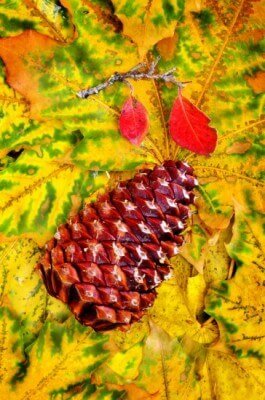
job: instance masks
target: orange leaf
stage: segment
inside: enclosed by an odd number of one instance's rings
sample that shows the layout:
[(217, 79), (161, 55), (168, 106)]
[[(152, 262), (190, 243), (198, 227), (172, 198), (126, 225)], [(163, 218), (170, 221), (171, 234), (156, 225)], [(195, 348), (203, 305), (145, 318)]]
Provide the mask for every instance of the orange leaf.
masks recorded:
[(176, 49), (176, 45), (178, 38), (177, 34), (175, 33), (172, 37), (168, 37), (161, 40), (157, 43), (157, 46), (159, 53), (165, 61), (167, 61), (171, 60), (174, 56)]
[(259, 71), (253, 76), (247, 76), (246, 79), (248, 83), (251, 87), (253, 89), (254, 93), (260, 94), (265, 92), (265, 72), (263, 71)]
[(12, 88), (16, 90), (29, 100), (33, 107), (31, 108), (32, 114), (36, 117), (42, 109), (49, 104), (49, 99), (43, 97), (43, 94), (40, 94), (38, 90), (39, 84), (39, 76), (36, 72), (36, 67), (33, 73), (31, 73), (31, 66), (38, 64), (43, 68), (42, 56), (45, 51), (51, 58), (53, 54), (52, 51), (55, 46), (59, 46), (57, 42), (44, 35), (32, 30), (28, 30), (17, 36), (0, 39), (0, 56), (4, 61), (6, 68), (6, 78), (7, 82)]

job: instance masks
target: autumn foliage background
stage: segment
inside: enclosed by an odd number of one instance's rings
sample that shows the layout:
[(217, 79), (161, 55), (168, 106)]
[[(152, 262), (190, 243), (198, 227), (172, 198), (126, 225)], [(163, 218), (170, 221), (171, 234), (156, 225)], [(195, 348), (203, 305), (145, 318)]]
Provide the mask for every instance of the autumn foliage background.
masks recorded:
[[(113, 0), (17, 1), (1, 0), (0, 5), (0, 146), (1, 270), (0, 302), (0, 394), (6, 399), (89, 399), (96, 400), (136, 399), (241, 400), (246, 397), (250, 400), (265, 399), (265, 376), (264, 365), (265, 347), (264, 260), (262, 207), (264, 140), (262, 133), (264, 98), (264, 40), (263, 36), (264, 8), (261, 1), (238, 0), (234, 1)], [(135, 323), (127, 333), (116, 331), (100, 334), (80, 325), (62, 303), (48, 296), (34, 268), (41, 254), (41, 247), (54, 234), (57, 226), (78, 210), (83, 203), (96, 197), (98, 191), (134, 174), (136, 169), (144, 164), (152, 165), (167, 158), (187, 160), (194, 168), (200, 183), (197, 202), (198, 210), (187, 233), (187, 242), (180, 255), (172, 260), (174, 276), (160, 286), (157, 301), (140, 323)], [(116, 71), (125, 72), (143, 60), (149, 63), (159, 54), (161, 58), (158, 68), (161, 72), (177, 66), (176, 76), (179, 80), (192, 81), (182, 93), (211, 118), (211, 125), (218, 130), (218, 146), (211, 156), (200, 156), (178, 147), (168, 135), (167, 124), (171, 108), (177, 92), (173, 85), (152, 81), (133, 82), (135, 96), (148, 110), (150, 121), (149, 133), (141, 146), (137, 148), (121, 137), (117, 122), (122, 105), (129, 94), (128, 86), (119, 83), (86, 100), (77, 99), (75, 92), (103, 81)]]

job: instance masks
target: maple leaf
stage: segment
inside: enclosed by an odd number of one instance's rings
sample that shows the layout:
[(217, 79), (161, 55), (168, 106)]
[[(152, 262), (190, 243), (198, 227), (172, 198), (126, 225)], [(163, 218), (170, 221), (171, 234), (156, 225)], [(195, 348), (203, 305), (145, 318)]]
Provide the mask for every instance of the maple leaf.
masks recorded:
[[(222, 399), (263, 398), (265, 385), (263, 315), (261, 300), (264, 280), (261, 259), (263, 173), (262, 168), (264, 137), (261, 133), (263, 97), (257, 77), (261, 76), (263, 43), (261, 32), (260, 1), (194, 2), (175, 2), (162, 1), (141, 2), (113, 1), (114, 7), (108, 2), (68, 0), (44, 2), (4, 2), (0, 12), (1, 28), (0, 53), (4, 64), (1, 68), (0, 94), (1, 138), (0, 144), (1, 234), (0, 334), (1, 338), (0, 361), (1, 393), (9, 399), (86, 398), (94, 400), (124, 398), (133, 399), (188, 398)], [(132, 175), (137, 167), (145, 163), (152, 164), (167, 158), (186, 160), (194, 166), (200, 184), (197, 203), (199, 215), (193, 215), (193, 224), (187, 232), (187, 242), (182, 253), (172, 260), (173, 276), (160, 287), (157, 299), (140, 324), (134, 324), (129, 332), (94, 333), (75, 322), (64, 305), (47, 296), (34, 268), (40, 253), (39, 248), (55, 231), (57, 226), (100, 190)], [(174, 87), (153, 81), (133, 82), (135, 96), (145, 107), (149, 115), (150, 129), (139, 148), (132, 145), (118, 133), (118, 118), (123, 104), (128, 97), (128, 86), (118, 84), (86, 100), (77, 99), (76, 92), (104, 81), (116, 71), (127, 72), (145, 56), (148, 64), (156, 57), (158, 51), (163, 56), (158, 68), (162, 72), (175, 67), (178, 80), (192, 80), (185, 88), (185, 97), (211, 118), (211, 124), (218, 132), (218, 146), (209, 158), (179, 148), (167, 134), (167, 123), (176, 93)]]

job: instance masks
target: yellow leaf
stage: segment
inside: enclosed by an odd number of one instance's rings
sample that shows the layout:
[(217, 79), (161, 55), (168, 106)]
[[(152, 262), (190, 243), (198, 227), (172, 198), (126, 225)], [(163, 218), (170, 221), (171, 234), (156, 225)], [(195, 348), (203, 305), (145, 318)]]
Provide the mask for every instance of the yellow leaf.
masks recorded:
[(171, 0), (167, 1), (159, 0), (143, 1), (139, 0), (132, 2), (128, 0), (114, 0), (113, 2), (116, 14), (123, 23), (123, 33), (128, 36), (137, 44), (140, 58), (141, 60), (153, 46), (155, 44), (163, 38), (173, 36), (177, 20), (181, 14), (181, 8), (176, 2)]
[(192, 400), (198, 398), (199, 392), (199, 388), (195, 386), (193, 390), (189, 390), (189, 386), (194, 386), (194, 366), (191, 364), (188, 355), (183, 350), (180, 343), (176, 340), (172, 340), (168, 333), (151, 322), (150, 329), (150, 334), (146, 341), (143, 356), (143, 361), (140, 369), (139, 384), (145, 388), (151, 395), (157, 394), (157, 399), (161, 399), (180, 398), (184, 396), (187, 399)]
[[(8, 381), (2, 382), (1, 393), (9, 399), (22, 398), (33, 398), (44, 399), (51, 395), (58, 393), (67, 392), (67, 386), (77, 382), (87, 380), (87, 385), (91, 392), (95, 390), (90, 382), (89, 375), (93, 369), (104, 361), (108, 357), (108, 352), (104, 348), (107, 337), (95, 335), (86, 329), (77, 326), (78, 323), (71, 319), (63, 325), (54, 322), (50, 322), (45, 324), (37, 339), (28, 351), (31, 362), (24, 365), (24, 372), (22, 367), (21, 376), (15, 374), (15, 370), (13, 368), (13, 384), (16, 390), (12, 392), (9, 387)], [(65, 357), (60, 357), (63, 352)]]
[(142, 347), (141, 343), (139, 343), (127, 350), (122, 352), (117, 352), (111, 360), (107, 364), (108, 367), (126, 380), (132, 380), (136, 378), (138, 374), (138, 369), (142, 359)]
[(38, 243), (42, 245), (51, 237), (51, 233), (54, 233), (59, 223), (65, 221), (66, 215), (75, 214), (78, 210), (81, 204), (77, 201), (76, 196), (81, 200), (93, 193), (101, 186), (105, 185), (108, 180), (106, 172), (91, 173), (83, 171), (64, 160), (59, 163), (57, 157), (69, 148), (69, 142), (57, 142), (50, 146), (42, 147), (39, 154), (32, 150), (22, 155), (16, 163), (12, 163), (9, 168), (3, 170), (1, 175), (2, 195), (0, 203), (1, 217), (1, 230), (8, 238), (21, 235), (25, 235), (35, 239)]
[(231, 234), (230, 229), (226, 229), (228, 230), (222, 231), (218, 234), (217, 241), (207, 246), (204, 262), (204, 266), (203, 273), (205, 281), (207, 285), (211, 285), (215, 282), (227, 279), (229, 271), (231, 260), (228, 254), (227, 255), (226, 244), (231, 240)]
[(264, 393), (265, 375), (264, 366), (256, 359), (238, 360), (231, 355), (218, 351), (208, 351), (204, 374), (208, 377), (210, 385), (209, 384), (210, 392), (206, 400), (214, 399), (214, 398), (227, 400), (232, 398), (236, 400), (240, 400), (247, 397), (249, 400), (264, 399)]
[(204, 299), (206, 291), (206, 284), (204, 279), (202, 275), (198, 273), (198, 275), (189, 278), (187, 288), (187, 297), (189, 305), (189, 309), (194, 318), (201, 313), (204, 309)]
[[(235, 224), (233, 230), (233, 235), (230, 243), (226, 246), (229, 254), (236, 262), (236, 273), (231, 279), (214, 285), (208, 295), (207, 302), (208, 313), (214, 317), (219, 322), (222, 334), (229, 347), (240, 357), (253, 357), (260, 359), (263, 357), (265, 349), (265, 315), (263, 301), (265, 295), (264, 282), (264, 263), (265, 259), (261, 244), (255, 235), (252, 228), (242, 211), (237, 209)], [(256, 214), (251, 218), (259, 218)]]
[(206, 231), (202, 228), (199, 219), (193, 216), (193, 223), (189, 231), (186, 233), (185, 238), (186, 242), (181, 249), (181, 255), (190, 263), (194, 266), (199, 273), (203, 272), (205, 254), (207, 246), (207, 242), (209, 241), (209, 236)]

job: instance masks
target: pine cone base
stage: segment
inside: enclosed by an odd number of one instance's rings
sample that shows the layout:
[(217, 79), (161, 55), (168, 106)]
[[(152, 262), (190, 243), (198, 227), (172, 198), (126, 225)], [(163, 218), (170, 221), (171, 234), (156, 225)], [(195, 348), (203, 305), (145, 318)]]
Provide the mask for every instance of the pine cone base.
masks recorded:
[(190, 213), (189, 206), (194, 203), (193, 189), (198, 183), (189, 164), (183, 162), (165, 161), (162, 165), (140, 171), (130, 180), (119, 183), (117, 187), (100, 198), (94, 203), (88, 204), (74, 217), (65, 224), (59, 226), (54, 238), (47, 243), (45, 253), (37, 267), (49, 294), (68, 304), (71, 310), (79, 322), (92, 328), (97, 331), (111, 330), (117, 327), (125, 329), (144, 315), (146, 309), (152, 305), (156, 297), (156, 287), (170, 275), (169, 259), (178, 253), (184, 239), (181, 233), (186, 227)]

